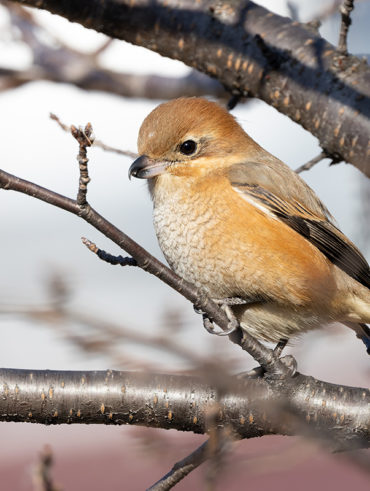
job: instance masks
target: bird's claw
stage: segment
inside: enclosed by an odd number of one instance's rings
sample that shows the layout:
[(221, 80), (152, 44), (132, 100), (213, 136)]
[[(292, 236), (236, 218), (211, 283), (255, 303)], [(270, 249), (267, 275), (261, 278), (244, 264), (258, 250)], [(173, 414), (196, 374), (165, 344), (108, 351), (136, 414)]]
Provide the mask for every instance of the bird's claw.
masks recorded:
[(239, 328), (239, 324), (235, 317), (229, 315), (229, 308), (227, 312), (225, 308), (225, 310), (229, 320), (228, 329), (226, 330), (216, 330), (212, 320), (208, 316), (204, 311), (194, 305), (193, 304), (194, 311), (198, 314), (202, 314), (203, 326), (208, 333), (219, 336), (228, 336)]
[(229, 322), (227, 330), (216, 330), (214, 325), (212, 321), (207, 315), (203, 313), (202, 315), (204, 328), (211, 334), (219, 336), (228, 336), (234, 332), (239, 326), (238, 322), (235, 323), (232, 321)]
[(297, 362), (295, 358), (291, 355), (287, 355), (278, 359), (287, 367), (289, 371), (289, 375), (292, 377), (296, 374), (297, 368)]
[[(284, 338), (279, 341), (275, 347), (273, 351), (276, 358), (283, 363), (288, 370), (290, 376), (293, 377), (297, 370), (297, 363), (294, 357), (290, 355), (287, 355), (281, 358), (281, 354), (289, 340)], [(263, 377), (266, 373), (266, 369), (261, 366), (258, 366), (248, 371), (238, 374), (236, 378), (259, 378)]]

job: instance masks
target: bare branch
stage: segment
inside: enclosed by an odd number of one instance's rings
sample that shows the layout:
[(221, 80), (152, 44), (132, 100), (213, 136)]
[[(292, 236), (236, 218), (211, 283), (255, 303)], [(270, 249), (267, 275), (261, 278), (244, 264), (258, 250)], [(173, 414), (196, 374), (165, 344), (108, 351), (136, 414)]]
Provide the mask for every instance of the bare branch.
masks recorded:
[(79, 164), (80, 177), (79, 178), (79, 184), (77, 198), (77, 203), (80, 207), (84, 207), (88, 204), (87, 201), (87, 187), (90, 180), (88, 172), (88, 168), (87, 147), (91, 146), (94, 140), (93, 132), (91, 123), (87, 123), (84, 129), (80, 128), (78, 129), (72, 125), (71, 128), (71, 132), (72, 134), (79, 144), (79, 153), (77, 157), (77, 160)]
[(108, 263), (113, 265), (130, 266), (137, 266), (137, 262), (133, 258), (129, 257), (115, 256), (97, 247), (96, 244), (87, 239), (83, 237), (82, 240), (83, 244), (92, 252), (97, 255), (100, 259)]
[(47, 445), (43, 450), (40, 455), (39, 462), (37, 466), (34, 478), (35, 483), (37, 491), (61, 491), (61, 488), (54, 483), (51, 473), (53, 465), (53, 456), (52, 452), (51, 447)]
[(170, 375), (147, 373), (109, 371), (66, 371), (1, 369), (2, 391), (0, 401), (0, 421), (24, 421), (45, 424), (127, 424), (203, 433), (207, 431), (207, 412), (216, 402), (220, 409), (217, 414), (217, 427), (228, 428), (239, 438), (250, 438), (270, 434), (306, 434), (310, 427), (313, 437), (327, 441), (330, 437), (330, 448), (338, 450), (370, 447), (370, 417), (369, 413), (370, 391), (366, 389), (337, 386), (299, 374), (283, 383), (279, 380), (255, 379), (235, 380), (223, 387), (217, 381), (210, 387), (206, 379), (181, 375)]
[(217, 0), (199, 0), (195, 3), (184, 0), (171, 1), (165, 0), (133, 2), (126, 0), (110, 0), (108, 8), (101, 8), (100, 0), (91, 0), (87, 9), (85, 0), (77, 0), (71, 3), (54, 0), (18, 0), (18, 2), (50, 11), (116, 38), (149, 48), (165, 56), (181, 60), (188, 65), (216, 78), (234, 95), (258, 97), (296, 121), (318, 138), (322, 148), (331, 156), (352, 163), (370, 177), (370, 153), (368, 149), (368, 136), (370, 132), (370, 67), (360, 59), (350, 56), (343, 59), (341, 53), (312, 30), (287, 18), (280, 17), (249, 1), (228, 0), (221, 5)]
[(338, 44), (338, 51), (343, 55), (348, 55), (347, 39), (349, 28), (352, 22), (350, 16), (352, 11), (354, 7), (354, 0), (344, 0), (344, 1), (340, 8), (341, 18), (341, 25)]
[(302, 165), (298, 167), (295, 171), (296, 173), (300, 173), (304, 171), (310, 170), (312, 168), (318, 163), (322, 161), (323, 159), (328, 158), (326, 152), (322, 152), (309, 161)]
[[(93, 145), (94, 146), (102, 148), (103, 150), (112, 152), (132, 158), (136, 158), (137, 154), (133, 152), (126, 150), (119, 149), (111, 146), (104, 143), (100, 140), (94, 139), (92, 143)], [(71, 132), (71, 130), (72, 126), (69, 126), (62, 122), (58, 116), (53, 113), (50, 113), (50, 119), (56, 121), (59, 126), (65, 131), (69, 133)]]
[(207, 441), (190, 454), (183, 459), (177, 462), (168, 473), (148, 489), (147, 491), (167, 491), (171, 489), (191, 472), (209, 458), (209, 442)]
[[(85, 53), (69, 46), (56, 36), (54, 32), (39, 23), (31, 12), (16, 4), (3, 1), (9, 12), (12, 24), (20, 33), (23, 41), (31, 51), (33, 58), (33, 66), (23, 70), (12, 70), (0, 67), (0, 91), (11, 89), (34, 80), (47, 80), (55, 82), (72, 84), (82, 89), (100, 91), (125, 97), (142, 97), (152, 99), (170, 99), (182, 96), (199, 96), (208, 94), (217, 97), (226, 97), (226, 91), (220, 83), (201, 73), (194, 71), (184, 77), (168, 77), (152, 75), (141, 75), (114, 71), (102, 66), (100, 57), (112, 44), (112, 39), (106, 40), (98, 49), (91, 53)], [(45, 36), (53, 42), (47, 43), (43, 40)]]
[(295, 171), (296, 173), (300, 173), (304, 171), (307, 171), (311, 169), (317, 164), (323, 160), (328, 158), (332, 159), (329, 165), (333, 165), (339, 163), (341, 159), (337, 158), (333, 158), (329, 156), (326, 152), (327, 151), (322, 151), (322, 152), (312, 159), (304, 164), (298, 167)]
[[(216, 377), (227, 376), (224, 364), (217, 363), (217, 366), (209, 360), (196, 354), (193, 349), (185, 346), (175, 341), (174, 336), (152, 335), (143, 332), (139, 329), (127, 328), (122, 324), (118, 324), (84, 313), (72, 310), (64, 304), (63, 293), (60, 298), (52, 299), (51, 305), (44, 307), (12, 306), (7, 308), (3, 306), (0, 309), (0, 315), (21, 316), (33, 322), (52, 324), (68, 340), (85, 352), (93, 352), (108, 355), (117, 362), (117, 349), (121, 349), (120, 341), (128, 341), (160, 350), (179, 357), (183, 360), (191, 363), (193, 367), (201, 368), (205, 371), (215, 373)], [(76, 332), (76, 325), (83, 327), (88, 329), (88, 336), (84, 333), (80, 334)], [(58, 296), (53, 291), (53, 297)], [(119, 365), (122, 365), (122, 360), (119, 360)], [(68, 329), (70, 323), (72, 328)]]
[[(196, 287), (177, 275), (143, 248), (88, 205), (80, 206), (76, 201), (0, 170), (0, 188), (17, 191), (31, 196), (63, 209), (80, 217), (89, 223), (124, 250), (136, 260), (138, 266), (144, 270), (154, 275), (170, 286), (190, 301), (198, 308), (204, 312), (219, 326), (224, 330), (229, 330), (229, 320), (225, 313), (217, 304), (208, 298)], [(290, 369), (280, 360), (276, 356), (272, 350), (266, 347), (247, 332), (239, 328), (229, 336), (229, 339), (240, 346), (246, 351), (270, 374), (279, 378), (292, 375)]]

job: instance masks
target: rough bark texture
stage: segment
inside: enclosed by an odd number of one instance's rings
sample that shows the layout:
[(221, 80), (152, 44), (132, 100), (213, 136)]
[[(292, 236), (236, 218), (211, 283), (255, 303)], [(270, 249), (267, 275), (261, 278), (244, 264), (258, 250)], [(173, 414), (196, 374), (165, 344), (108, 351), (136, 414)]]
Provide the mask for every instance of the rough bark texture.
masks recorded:
[(44, 424), (132, 424), (199, 433), (207, 432), (211, 413), (217, 412), (216, 420), (217, 427), (230, 427), (238, 438), (250, 438), (270, 434), (303, 434), (317, 437), (335, 449), (367, 448), (370, 444), (370, 418), (368, 408), (370, 400), (370, 392), (366, 389), (336, 386), (299, 374), (289, 381), (280, 382), (275, 380), (255, 379), (237, 380), (229, 376), (226, 385), (210, 386), (206, 379), (181, 375), (149, 374), (132, 372), (104, 371), (93, 372), (1, 369), (0, 421), (32, 422)]
[(232, 0), (221, 2), (214, 0), (116, 0), (77, 0), (73, 1), (47, 0), (18, 0), (19, 3), (45, 9), (113, 37), (146, 47), (165, 56), (181, 60), (188, 65), (217, 78), (232, 94), (251, 95), (262, 99), (300, 124), (318, 138), (323, 149), (332, 156), (352, 163), (370, 177), (370, 69), (366, 62), (352, 56), (346, 57), (308, 27), (271, 13), (249, 1)]

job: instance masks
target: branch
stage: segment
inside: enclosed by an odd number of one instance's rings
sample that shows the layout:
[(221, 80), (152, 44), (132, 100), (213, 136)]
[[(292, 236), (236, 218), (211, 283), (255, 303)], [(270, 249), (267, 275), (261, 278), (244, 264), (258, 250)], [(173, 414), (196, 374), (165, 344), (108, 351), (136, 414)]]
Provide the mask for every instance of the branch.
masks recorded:
[(271, 434), (293, 435), (300, 434), (317, 437), (336, 450), (370, 447), (370, 425), (369, 416), (370, 390), (337, 386), (299, 374), (283, 384), (276, 380), (256, 379), (235, 380), (226, 387), (209, 386), (206, 380), (192, 376), (110, 371), (68, 371), (0, 369), (2, 392), (0, 400), (0, 421), (29, 422), (44, 424), (126, 424), (203, 433), (207, 432), (207, 414), (217, 401), (219, 408), (216, 416), (217, 426), (230, 428), (237, 438), (250, 438)]
[[(329, 158), (329, 157), (325, 151), (323, 151), (315, 157), (311, 159), (311, 160), (300, 166), (295, 170), (296, 173), (300, 173), (304, 171), (307, 171), (311, 169), (323, 160)], [(340, 162), (336, 158), (332, 158), (330, 164), (328, 165), (333, 165), (338, 163)]]
[(166, 491), (173, 488), (174, 486), (200, 465), (207, 460), (209, 452), (209, 446), (208, 442), (205, 442), (193, 452), (180, 461), (175, 464), (169, 472), (147, 490), (148, 491)]
[(341, 53), (317, 34), (305, 26), (271, 13), (249, 1), (229, 0), (221, 4), (216, 0), (200, 0), (195, 3), (188, 0), (169, 1), (165, 0), (144, 0), (139, 3), (131, 0), (111, 0), (103, 3), (99, 0), (67, 2), (55, 0), (18, 0), (19, 3), (45, 9), (115, 38), (122, 39), (153, 50), (165, 56), (180, 60), (188, 65), (216, 78), (233, 94), (243, 96), (248, 94), (260, 98), (297, 122), (319, 139), (322, 149), (333, 158), (350, 162), (370, 177), (370, 152), (368, 148), (368, 136), (370, 132), (370, 69), (366, 63), (352, 56), (343, 59)]
[[(79, 66), (83, 71), (69, 73), (59, 65), (56, 71), (54, 61), (56, 65), (58, 57), (52, 58), (54, 65), (42, 66), (36, 65), (23, 70), (10, 69), (5, 67), (0, 67), (0, 92), (16, 88), (30, 82), (42, 80), (64, 84), (70, 84), (87, 91), (97, 91), (132, 98), (142, 98), (158, 100), (167, 100), (180, 97), (198, 97), (206, 95), (222, 98), (227, 94), (224, 87), (216, 81), (205, 75), (194, 70), (187, 75), (180, 77), (168, 77), (156, 75), (141, 75), (110, 70), (102, 67), (88, 67), (86, 61), (86, 54), (81, 53), (81, 62)], [(68, 59), (64, 58), (64, 64), (68, 63)]]
[[(227, 331), (229, 327), (229, 320), (226, 315), (215, 302), (208, 298), (197, 288), (179, 276), (149, 253), (132, 239), (104, 218), (87, 203), (80, 204), (76, 201), (30, 182), (0, 170), (0, 188), (17, 191), (58, 207), (78, 216), (89, 223), (124, 250), (136, 261), (138, 267), (156, 276), (186, 298), (200, 310), (206, 313), (218, 326)], [(291, 373), (288, 367), (269, 349), (244, 330), (239, 329), (229, 336), (230, 340), (239, 345), (253, 357), (271, 376), (284, 377)]]
[[(125, 97), (142, 97), (150, 99), (170, 99), (183, 96), (193, 96), (212, 95), (216, 97), (226, 97), (226, 92), (223, 86), (215, 80), (194, 70), (186, 76), (180, 77), (169, 77), (153, 75), (142, 75), (120, 72), (106, 68), (101, 64), (100, 55), (110, 46), (112, 39), (104, 42), (98, 49), (91, 53), (82, 52), (67, 45), (52, 32), (39, 24), (32, 13), (16, 4), (0, 0), (8, 10), (12, 24), (19, 30), (23, 41), (31, 51), (33, 62), (32, 66), (23, 70), (8, 69), (0, 67), (0, 92), (37, 80), (45, 80), (60, 83), (66, 83), (74, 85), (84, 90), (95, 91), (101, 91)], [(45, 42), (44, 37), (51, 38), (53, 43)]]
[[(99, 147), (106, 151), (108, 151), (133, 158), (137, 158), (138, 155), (135, 153), (127, 150), (123, 150), (106, 144), (100, 140), (93, 139), (92, 144), (95, 147)], [(62, 122), (58, 116), (53, 113), (49, 113), (49, 117), (59, 125), (59, 127), (68, 133), (71, 133), (72, 127), (67, 125)]]
[(352, 11), (354, 7), (354, 0), (344, 0), (343, 4), (340, 9), (341, 17), (341, 26), (338, 44), (338, 51), (343, 55), (347, 55), (348, 53), (347, 43), (347, 39), (349, 28), (352, 22), (350, 16)]

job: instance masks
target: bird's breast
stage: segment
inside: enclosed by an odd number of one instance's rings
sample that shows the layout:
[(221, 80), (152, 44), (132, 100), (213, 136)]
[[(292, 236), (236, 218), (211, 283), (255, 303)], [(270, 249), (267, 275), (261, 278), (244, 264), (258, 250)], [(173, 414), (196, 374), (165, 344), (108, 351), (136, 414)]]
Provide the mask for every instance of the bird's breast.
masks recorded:
[(167, 193), (162, 190), (153, 196), (154, 206), (153, 216), (155, 229), (161, 249), (172, 269), (186, 280), (195, 284), (213, 296), (217, 296), (220, 292), (220, 287), (223, 283), (223, 269), (220, 259), (213, 249), (213, 242), (217, 240), (218, 230), (220, 219), (216, 204), (210, 195), (199, 194), (180, 178), (175, 178), (179, 185)]
[(213, 298), (222, 298), (236, 296), (253, 299), (267, 296), (275, 301), (302, 306), (316, 303), (319, 309), (322, 302), (327, 303), (333, 292), (334, 285), (331, 273), (332, 266), (316, 248), (292, 229), (276, 219), (272, 218), (242, 198), (233, 190), (228, 181), (220, 176), (204, 179), (187, 179), (162, 175), (151, 190), (154, 204), (154, 224), (160, 246), (171, 268), (182, 277), (200, 287)]

